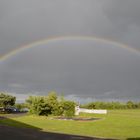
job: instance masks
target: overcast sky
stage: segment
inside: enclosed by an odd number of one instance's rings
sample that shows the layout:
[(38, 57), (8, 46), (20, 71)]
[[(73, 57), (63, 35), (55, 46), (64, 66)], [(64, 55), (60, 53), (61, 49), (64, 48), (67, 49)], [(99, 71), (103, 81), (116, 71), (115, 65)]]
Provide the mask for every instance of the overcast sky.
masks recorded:
[[(48, 91), (55, 90), (60, 93), (62, 93), (69, 98), (77, 100), (139, 100), (140, 98), (140, 55), (122, 48), (114, 44), (92, 40), (93, 41), (79, 39), (75, 40), (71, 39), (67, 40), (61, 40), (44, 44), (31, 48), (16, 55), (0, 63), (0, 91), (6, 91), (17, 96), (20, 101), (30, 94), (35, 95), (46, 95)], [(119, 43), (125, 44), (140, 51), (140, 38), (140, 0), (68, 0), (11, 0), (13, 1), (5, 0), (0, 0), (0, 56), (7, 54), (14, 49), (19, 48), (25, 44), (29, 44), (33, 42), (51, 37), (68, 36), (93, 36), (109, 40), (113, 40)]]

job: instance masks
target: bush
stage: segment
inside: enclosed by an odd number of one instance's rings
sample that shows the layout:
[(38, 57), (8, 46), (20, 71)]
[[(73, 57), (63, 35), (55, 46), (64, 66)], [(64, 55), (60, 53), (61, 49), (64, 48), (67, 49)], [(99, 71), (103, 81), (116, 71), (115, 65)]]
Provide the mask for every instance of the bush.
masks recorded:
[(26, 101), (30, 110), (31, 115), (32, 114), (43, 115), (47, 115), (45, 116), (51, 115), (58, 116), (63, 115), (67, 117), (71, 117), (74, 116), (75, 112), (75, 103), (71, 101), (65, 101), (64, 99), (59, 101), (57, 96), (56, 92), (49, 92), (48, 96), (30, 96)]
[(72, 101), (64, 101), (63, 105), (64, 107), (64, 114), (62, 114), (66, 117), (70, 117), (74, 116), (75, 112), (75, 103)]
[(29, 106), (30, 112), (31, 114), (42, 115), (46, 115), (46, 116), (50, 114), (51, 114), (51, 107), (47, 101), (46, 97), (40, 96), (30, 96), (26, 101), (28, 104), (28, 108)]

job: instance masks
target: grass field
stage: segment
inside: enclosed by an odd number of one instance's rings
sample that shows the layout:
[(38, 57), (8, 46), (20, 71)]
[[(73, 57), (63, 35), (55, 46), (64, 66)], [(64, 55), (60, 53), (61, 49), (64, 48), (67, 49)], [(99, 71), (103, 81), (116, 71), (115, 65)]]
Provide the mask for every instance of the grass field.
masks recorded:
[(80, 114), (81, 117), (91, 117), (102, 118), (102, 119), (94, 121), (86, 121), (88, 122), (82, 121), (62, 120), (54, 120), (50, 118), (52, 117), (42, 117), (30, 115), (28, 116), (23, 116), (14, 118), (6, 119), (0, 119), (0, 124), (15, 125), (13, 126), (22, 127), (31, 127), (40, 129), (44, 131), (58, 132), (61, 133), (75, 134), (89, 136), (110, 138), (125, 139), (140, 139), (140, 110), (110, 110), (107, 115), (84, 114)]

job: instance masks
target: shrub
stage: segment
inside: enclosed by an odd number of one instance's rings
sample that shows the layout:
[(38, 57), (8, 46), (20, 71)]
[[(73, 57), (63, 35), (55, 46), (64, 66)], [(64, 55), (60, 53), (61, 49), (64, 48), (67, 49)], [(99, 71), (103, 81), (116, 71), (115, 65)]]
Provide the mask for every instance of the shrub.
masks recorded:
[(75, 112), (75, 103), (71, 101), (65, 101), (64, 99), (59, 101), (57, 96), (56, 92), (52, 91), (54, 92), (49, 92), (48, 96), (30, 96), (26, 101), (30, 110), (31, 115), (32, 114), (43, 115), (51, 115), (58, 116), (63, 115), (67, 117), (71, 117), (74, 116)]
[(72, 101), (64, 101), (63, 105), (64, 107), (64, 116), (66, 117), (70, 117), (74, 116), (75, 112), (75, 103)]

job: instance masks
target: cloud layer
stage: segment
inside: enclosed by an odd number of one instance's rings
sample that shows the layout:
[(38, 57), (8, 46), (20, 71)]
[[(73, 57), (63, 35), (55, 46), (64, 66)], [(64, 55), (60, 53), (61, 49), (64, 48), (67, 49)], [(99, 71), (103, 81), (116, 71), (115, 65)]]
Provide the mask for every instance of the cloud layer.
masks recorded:
[[(140, 91), (139, 87), (140, 79), (139, 73), (140, 67), (139, 56), (122, 49), (118, 48), (114, 50), (109, 44), (102, 44), (99, 42), (75, 41), (59, 42), (50, 44), (46, 47), (42, 46), (31, 49), (23, 53), (19, 54), (15, 57), (0, 64), (0, 90), (6, 90), (13, 93), (24, 93), (33, 92), (45, 94), (49, 90), (55, 89), (70, 96), (75, 95), (86, 98), (93, 97), (101, 99), (120, 99), (125, 98), (138, 99)], [(50, 37), (72, 35), (95, 36), (100, 38), (104, 38), (126, 44), (139, 50), (140, 38), (139, 40), (140, 32), (140, 7), (139, 9), (140, 1), (138, 0), (125, 0), (121, 1), (117, 0), (108, 0), (104, 1), (100, 0), (58, 0), (41, 0), (43, 1), (35, 0), (23, 0), (25, 1), (14, 0), (10, 1), (6, 0), (0, 0), (0, 56), (8, 53), (12, 50), (20, 47), (24, 45), (41, 39), (45, 39)]]
[(2, 80), (0, 83), (0, 88), (4, 90), (8, 90), (10, 92), (15, 92), (21, 94), (33, 93), (36, 94), (46, 94), (50, 90), (55, 90), (60, 93), (64, 93), (64, 95), (74, 95), (81, 98), (90, 97), (100, 99), (130, 99), (134, 99), (138, 97), (140, 88), (139, 89), (140, 76), (139, 78), (140, 64), (140, 54), (135, 53), (116, 45), (90, 40), (74, 40), (62, 40), (51, 42), (47, 44), (42, 45), (33, 47), (21, 52), (14, 56), (6, 60), (1, 64), (0, 75)]

